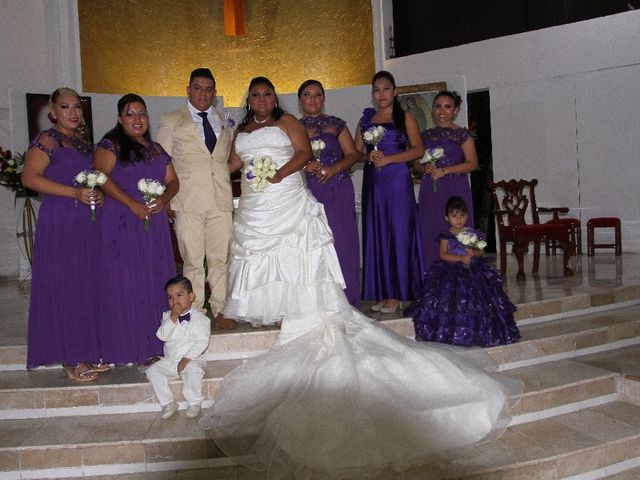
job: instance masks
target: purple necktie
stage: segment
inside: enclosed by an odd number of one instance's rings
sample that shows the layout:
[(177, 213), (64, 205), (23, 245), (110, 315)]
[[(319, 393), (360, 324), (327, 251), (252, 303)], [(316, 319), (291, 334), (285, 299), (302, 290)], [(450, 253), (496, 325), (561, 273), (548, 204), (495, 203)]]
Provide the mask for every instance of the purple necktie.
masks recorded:
[(204, 132), (205, 143), (210, 153), (212, 153), (215, 147), (217, 140), (215, 133), (207, 117), (207, 112), (199, 112), (198, 114), (202, 119), (203, 128)]

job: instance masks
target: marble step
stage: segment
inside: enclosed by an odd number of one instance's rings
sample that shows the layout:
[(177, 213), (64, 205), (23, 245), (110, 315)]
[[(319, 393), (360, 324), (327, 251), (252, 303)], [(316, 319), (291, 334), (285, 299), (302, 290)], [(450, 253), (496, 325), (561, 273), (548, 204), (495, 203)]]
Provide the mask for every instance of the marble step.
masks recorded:
[[(30, 418), (114, 413), (157, 412), (159, 408), (144, 374), (133, 368), (117, 368), (93, 382), (70, 384), (62, 370), (51, 369), (39, 372), (0, 372), (0, 419)], [(515, 422), (521, 423), (579, 408), (584, 404), (590, 405), (618, 399), (619, 373), (581, 363), (579, 359), (565, 360), (511, 370), (507, 374), (522, 381), (524, 385), (523, 397), (513, 412)], [(238, 362), (209, 362), (203, 389), (206, 401), (214, 400), (219, 387), (219, 382)], [(185, 402), (181, 392), (182, 383), (178, 379), (171, 385), (178, 402)], [(640, 357), (640, 345), (635, 352)]]
[[(618, 393), (621, 375), (640, 372), (640, 362), (633, 359), (640, 358), (640, 336), (629, 337), (639, 329), (640, 307), (631, 307), (576, 319), (570, 318), (522, 327), (523, 339), (521, 343), (486, 350), (495, 358), (503, 358), (510, 365), (532, 363), (521, 367), (505, 369), (504, 373), (522, 380), (525, 386), (525, 395), (515, 414), (526, 416), (520, 421), (529, 421), (532, 415), (544, 410), (550, 415), (556, 408), (574, 408), (581, 402), (609, 400)], [(28, 371), (0, 371), (0, 418), (24, 418), (103, 413), (150, 412), (158, 409), (144, 374), (135, 367), (119, 367), (104, 374), (96, 381), (84, 383), (70, 381), (61, 368), (39, 369)], [(214, 400), (221, 379), (243, 360), (218, 360), (208, 362), (203, 390), (206, 401)], [(587, 356), (589, 363), (576, 355), (577, 338), (590, 338), (588, 327), (594, 329), (590, 336), (605, 341), (605, 346), (617, 343), (606, 344), (607, 340), (616, 340), (621, 336), (637, 343), (623, 348), (609, 349)], [(640, 396), (637, 386), (629, 384), (624, 390), (629, 398)], [(181, 383), (178, 379), (172, 385), (176, 398), (182, 400)], [(559, 357), (559, 351), (567, 358), (550, 361), (550, 357)], [(533, 352), (541, 357), (532, 356)]]
[[(518, 303), (518, 310), (516, 316), (519, 326), (591, 312), (605, 311), (631, 305), (640, 304), (640, 284), (608, 288), (594, 288), (588, 293), (578, 293), (564, 292), (556, 298)], [(208, 359), (218, 360), (250, 357), (268, 349), (274, 342), (278, 333), (278, 328), (253, 329), (247, 325), (242, 325), (237, 330), (229, 331), (213, 329), (212, 340), (208, 352)], [(6, 336), (0, 339), (0, 370), (24, 370), (26, 362), (26, 333), (19, 334), (15, 336)], [(365, 313), (375, 319), (382, 322), (403, 336), (413, 337), (413, 326), (410, 318), (397, 318), (392, 314), (385, 315), (368, 311), (365, 304)]]
[[(164, 422), (157, 413), (84, 416), (65, 418), (6, 420), (0, 422), (0, 471), (2, 478), (69, 478), (85, 476), (128, 474), (145, 473), (166, 471), (167, 476), (143, 476), (139, 478), (200, 478), (178, 476), (177, 471), (216, 470), (215, 476), (210, 473), (203, 478), (265, 478), (257, 474), (240, 473), (199, 428), (196, 421), (187, 419), (182, 413)], [(605, 471), (608, 466), (635, 461), (640, 450), (640, 406), (622, 402), (609, 403), (525, 424), (510, 426), (498, 440), (485, 442), (465, 449), (437, 473), (430, 466), (416, 466), (400, 475), (383, 475), (378, 478), (425, 478), (426, 471), (431, 479), (506, 480), (558, 480), (598, 470)]]

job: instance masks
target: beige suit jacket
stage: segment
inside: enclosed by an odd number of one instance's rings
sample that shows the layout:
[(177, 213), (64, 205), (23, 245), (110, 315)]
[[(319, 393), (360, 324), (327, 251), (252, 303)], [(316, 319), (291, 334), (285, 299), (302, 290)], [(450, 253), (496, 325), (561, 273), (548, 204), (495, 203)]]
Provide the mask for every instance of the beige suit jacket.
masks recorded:
[(171, 200), (171, 208), (176, 211), (191, 212), (203, 212), (211, 209), (215, 205), (220, 211), (232, 211), (232, 196), (228, 161), (234, 130), (227, 127), (224, 120), (218, 111), (214, 111), (221, 119), (222, 129), (213, 152), (209, 152), (195, 125), (189, 110), (187, 106), (163, 115), (156, 139), (172, 157), (172, 162), (180, 183), (179, 193)]

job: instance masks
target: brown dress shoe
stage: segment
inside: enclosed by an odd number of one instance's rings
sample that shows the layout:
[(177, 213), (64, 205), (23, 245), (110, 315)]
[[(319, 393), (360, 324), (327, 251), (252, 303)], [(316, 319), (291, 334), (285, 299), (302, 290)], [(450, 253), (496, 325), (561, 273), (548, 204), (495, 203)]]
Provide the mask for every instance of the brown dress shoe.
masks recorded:
[(214, 323), (216, 327), (222, 329), (227, 330), (231, 330), (236, 329), (238, 323), (234, 320), (229, 318), (225, 318), (222, 313), (218, 313), (214, 319)]

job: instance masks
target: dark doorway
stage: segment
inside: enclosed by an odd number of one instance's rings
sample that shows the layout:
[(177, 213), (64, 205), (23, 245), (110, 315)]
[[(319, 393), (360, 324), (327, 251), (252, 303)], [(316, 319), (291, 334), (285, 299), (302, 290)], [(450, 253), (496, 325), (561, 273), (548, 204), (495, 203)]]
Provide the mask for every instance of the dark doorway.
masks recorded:
[(474, 214), (474, 226), (486, 234), (487, 245), (485, 252), (496, 253), (495, 224), (492, 206), (492, 200), (490, 188), (493, 181), (490, 100), (489, 90), (467, 93), (468, 121), (468, 128), (474, 140), (478, 156), (478, 170), (470, 174)]

